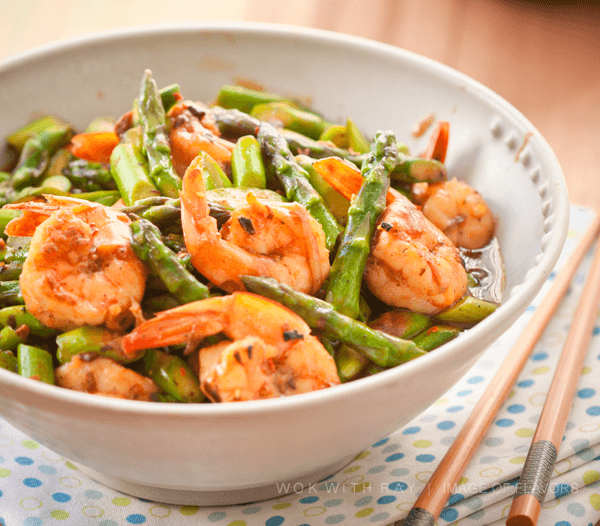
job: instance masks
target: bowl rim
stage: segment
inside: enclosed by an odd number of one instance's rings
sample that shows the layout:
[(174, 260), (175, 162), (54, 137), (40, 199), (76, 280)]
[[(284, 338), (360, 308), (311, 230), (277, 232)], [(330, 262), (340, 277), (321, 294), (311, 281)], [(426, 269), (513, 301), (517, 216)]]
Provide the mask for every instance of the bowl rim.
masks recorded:
[(208, 32), (277, 37), (289, 36), (363, 50), (398, 59), (412, 68), (420, 69), (464, 87), (530, 132), (545, 156), (549, 168), (546, 174), (548, 185), (555, 194), (555, 201), (552, 212), (553, 220), (552, 235), (523, 282), (515, 286), (519, 288), (490, 316), (456, 339), (445, 344), (442, 351), (429, 354), (373, 376), (330, 388), (293, 396), (231, 404), (165, 404), (116, 399), (74, 391), (38, 382), (33, 382), (16, 374), (0, 369), (0, 385), (57, 402), (116, 413), (134, 413), (147, 416), (183, 416), (213, 418), (281, 412), (334, 402), (379, 388), (390, 381), (400, 380), (403, 375), (418, 374), (436, 362), (456, 355), (486, 333), (495, 332), (493, 328), (507, 323), (517, 312), (522, 313), (537, 294), (559, 257), (568, 229), (569, 204), (566, 184), (557, 157), (541, 134), (524, 115), (494, 91), (467, 75), (434, 60), (395, 46), (364, 38), (331, 31), (290, 25), (255, 22), (185, 22), (128, 27), (78, 36), (49, 43), (0, 59), (0, 74), (46, 57), (109, 41), (149, 38), (153, 36), (180, 35)]

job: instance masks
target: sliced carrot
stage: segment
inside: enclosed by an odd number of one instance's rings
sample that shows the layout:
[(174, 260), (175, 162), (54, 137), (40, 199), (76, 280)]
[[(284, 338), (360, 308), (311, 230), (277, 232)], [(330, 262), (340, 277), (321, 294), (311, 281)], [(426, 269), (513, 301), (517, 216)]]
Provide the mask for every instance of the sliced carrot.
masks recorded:
[(71, 140), (69, 149), (73, 155), (79, 158), (93, 162), (109, 163), (111, 154), (113, 150), (119, 143), (119, 137), (113, 132), (91, 132), (75, 135)]
[[(313, 167), (326, 182), (340, 194), (349, 200), (359, 192), (364, 180), (359, 169), (337, 157), (330, 157), (313, 162)], [(387, 205), (394, 201), (400, 193), (391, 188), (387, 191), (386, 200)]]
[(448, 144), (449, 132), (449, 122), (445, 121), (439, 121), (433, 130), (427, 148), (420, 156), (422, 158), (429, 159), (433, 159), (443, 163), (445, 160)]

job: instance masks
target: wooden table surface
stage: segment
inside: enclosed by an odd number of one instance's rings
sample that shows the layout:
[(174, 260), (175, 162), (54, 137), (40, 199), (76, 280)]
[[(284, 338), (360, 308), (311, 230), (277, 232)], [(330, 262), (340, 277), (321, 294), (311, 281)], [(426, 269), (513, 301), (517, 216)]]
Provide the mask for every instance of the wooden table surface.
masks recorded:
[(182, 21), (242, 20), (291, 24), (337, 31), (373, 39), (398, 46), (444, 63), (474, 78), (494, 90), (520, 110), (540, 131), (556, 153), (568, 184), (571, 202), (600, 208), (600, 8), (597, 2), (524, 2), (493, 0), (310, 0), (184, 0), (178, 1), (126, 0), (0, 0), (0, 15), (3, 27), (0, 42), (0, 59), (35, 46), (63, 38), (120, 27)]

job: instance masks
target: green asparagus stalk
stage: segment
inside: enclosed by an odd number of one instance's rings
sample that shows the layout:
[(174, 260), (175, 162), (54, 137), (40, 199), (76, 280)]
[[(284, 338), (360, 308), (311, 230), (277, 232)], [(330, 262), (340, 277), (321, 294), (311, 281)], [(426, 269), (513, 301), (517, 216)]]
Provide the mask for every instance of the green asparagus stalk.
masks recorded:
[(233, 182), (236, 187), (244, 187), (265, 189), (267, 184), (265, 169), (259, 145), (255, 137), (248, 135), (238, 139), (233, 150), (231, 160), (231, 167)]
[(461, 330), (459, 328), (447, 325), (435, 325), (411, 339), (417, 344), (417, 346), (425, 351), (430, 351), (457, 337)]
[(110, 170), (105, 165), (84, 160), (85, 159), (74, 159), (68, 163), (66, 167), (62, 169), (61, 174), (70, 180), (73, 188), (83, 192), (93, 192), (103, 190), (115, 190), (117, 187)]
[(181, 180), (174, 170), (171, 159), (171, 151), (166, 131), (166, 121), (165, 112), (159, 92), (150, 70), (145, 70), (140, 90), (139, 105), (139, 116), (143, 131), (143, 150), (147, 153), (149, 166), (149, 176), (163, 195), (175, 198), (179, 196), (179, 191), (181, 187)]
[(304, 154), (316, 159), (331, 157), (339, 157), (355, 164), (356, 166), (361, 167), (364, 160), (370, 154), (357, 154), (347, 150), (333, 146), (330, 143), (322, 141), (316, 141), (290, 130), (283, 129), (280, 132), (287, 142), (289, 148), (294, 155)]
[(332, 143), (339, 148), (348, 149), (349, 144), (348, 139), (347, 129), (345, 126), (337, 125), (331, 125), (325, 129), (319, 138), (319, 141), (328, 141)]
[(178, 100), (176, 94), (179, 94), (180, 88), (178, 84), (172, 84), (160, 89), (159, 93), (161, 100), (165, 113), (169, 111), (173, 105), (175, 105)]
[(18, 363), (17, 359), (14, 355), (10, 350), (0, 350), (0, 368), (16, 373), (18, 372)]
[(210, 111), (217, 127), (222, 134), (228, 137), (237, 138), (248, 135), (256, 136), (260, 125), (260, 121), (246, 113), (240, 111), (236, 109), (227, 109), (216, 106), (211, 106)]
[(18, 372), (20, 375), (50, 384), (55, 385), (55, 375), (53, 365), (52, 355), (47, 351), (43, 349), (23, 344), (19, 344), (17, 357), (18, 363)]
[(350, 205), (350, 201), (328, 184), (313, 166), (314, 159), (304, 155), (298, 155), (295, 159), (302, 168), (307, 172), (309, 181), (315, 190), (320, 194), (328, 208), (340, 224), (345, 225), (347, 220), (348, 209)]
[(204, 397), (200, 389), (198, 378), (181, 358), (153, 349), (146, 351), (144, 359), (144, 368), (146, 372), (156, 383), (159, 387), (169, 395), (181, 402), (194, 403), (198, 403), (203, 401)]
[(128, 143), (121, 143), (115, 147), (111, 155), (111, 169), (113, 177), (116, 182), (123, 200), (126, 205), (130, 205), (140, 199), (160, 194), (150, 180), (145, 164), (136, 154), (134, 146)]
[(64, 148), (60, 148), (53, 154), (43, 175), (46, 177), (50, 177), (56, 175), (63, 175), (63, 170), (67, 168), (69, 164), (73, 160), (73, 156), (67, 148), (63, 147)]
[(23, 262), (16, 261), (0, 266), (0, 281), (13, 281), (18, 280), (21, 274), (23, 267)]
[(97, 354), (104, 357), (110, 358), (119, 363), (126, 364), (137, 360), (142, 357), (143, 352), (134, 356), (126, 355), (123, 350), (121, 344), (122, 338), (117, 333), (101, 327), (91, 326), (83, 326), (63, 333), (56, 337), (57, 348), (56, 357), (61, 364), (69, 362), (75, 355), (90, 352)]
[(93, 132), (114, 132), (115, 121), (113, 117), (97, 117), (89, 123), (85, 130), (86, 133)]
[(469, 324), (475, 324), (487, 317), (497, 309), (498, 305), (493, 303), (470, 296), (465, 296), (450, 307), (439, 313), (434, 315), (434, 318), (440, 321), (452, 323)]
[(261, 91), (253, 90), (239, 86), (229, 85), (224, 85), (220, 88), (215, 104), (226, 109), (236, 109), (243, 112), (248, 113), (258, 104), (274, 102), (291, 102), (290, 100), (276, 94)]
[(20, 189), (36, 181), (44, 171), (51, 155), (56, 148), (69, 140), (70, 131), (68, 127), (62, 126), (60, 127), (48, 128), (37, 135), (28, 139), (23, 148), (19, 162), (10, 180), (12, 187), (16, 189)]
[(369, 142), (365, 137), (358, 127), (354, 123), (351, 118), (347, 118), (346, 131), (349, 148), (356, 152), (360, 154), (368, 153), (370, 150), (370, 146)]
[(162, 295), (151, 297), (145, 297), (142, 304), (142, 309), (146, 312), (150, 312), (154, 313), (175, 308), (180, 306), (180, 304), (174, 296), (170, 292)]
[(305, 206), (308, 211), (321, 225), (325, 234), (326, 246), (330, 250), (334, 247), (341, 230), (334, 217), (327, 208), (323, 200), (316, 190), (310, 185), (307, 172), (296, 162), (289, 149), (285, 140), (271, 124), (261, 123), (258, 139), (265, 158), (265, 165), (267, 169), (274, 173), (284, 188), (288, 199), (296, 201)]
[(358, 317), (360, 289), (363, 273), (370, 250), (370, 245), (376, 221), (386, 206), (386, 196), (389, 185), (389, 173), (397, 161), (397, 148), (393, 132), (377, 132), (371, 148), (371, 154), (363, 164), (362, 173), (364, 180), (360, 190), (349, 207), (347, 226), (331, 269), (326, 297), (336, 310), (353, 318)]
[(139, 258), (148, 263), (153, 273), (161, 278), (168, 290), (177, 300), (180, 304), (184, 304), (199, 300), (209, 298), (209, 289), (195, 278), (180, 262), (176, 255), (163, 244), (160, 230), (147, 220), (141, 219), (130, 224), (132, 248)]
[[(27, 326), (23, 325), (15, 330), (11, 327), (7, 325), (0, 330), (0, 349), (7, 350), (15, 350), (20, 343), (25, 343), (29, 332)], [(25, 330), (21, 329), (25, 327)]]
[(202, 174), (206, 190), (212, 190), (222, 188), (229, 188), (233, 186), (233, 184), (225, 174), (217, 162), (206, 152), (200, 152), (199, 156), (201, 161)]
[(320, 117), (312, 113), (298, 109), (284, 102), (272, 102), (255, 105), (251, 110), (250, 115), (262, 121), (276, 122), (281, 123), (281, 127), (294, 131), (313, 139), (318, 139), (326, 128), (328, 123)]
[(282, 304), (299, 315), (311, 328), (319, 330), (324, 336), (348, 344), (375, 363), (384, 367), (390, 367), (395, 366), (425, 354), (414, 342), (398, 338), (373, 329), (364, 324), (338, 312), (328, 303), (306, 294), (300, 293), (274, 279), (251, 276), (241, 276), (241, 280), (248, 291), (270, 298)]
[(400, 154), (396, 165), (390, 174), (391, 181), (395, 184), (402, 183), (409, 183), (428, 182), (432, 183), (447, 180), (447, 171), (444, 164), (434, 159), (426, 159), (411, 157), (407, 155)]
[(21, 292), (19, 282), (18, 280), (14, 281), (6, 281), (0, 282), (0, 307), (12, 306), (17, 305), (24, 305), (24, 301)]
[(29, 329), (31, 334), (45, 338), (55, 335), (57, 331), (46, 326), (26, 310), (25, 306), (12, 306), (0, 309), (0, 325), (4, 326), (8, 326), (14, 329), (26, 325)]
[(401, 338), (411, 339), (418, 334), (428, 329), (433, 325), (433, 321), (428, 316), (405, 309), (395, 309), (385, 313), (369, 324), (373, 328)]
[(23, 212), (19, 210), (15, 210), (0, 208), (0, 236), (4, 236), (5, 229), (7, 225), (11, 220), (21, 216)]
[(370, 362), (368, 358), (356, 351), (346, 344), (342, 344), (335, 355), (335, 360), (341, 382), (346, 382), (355, 378)]
[(47, 115), (32, 122), (10, 135), (6, 140), (8, 144), (14, 148), (19, 152), (23, 149), (27, 141), (50, 128), (65, 127), (65, 123), (53, 115)]

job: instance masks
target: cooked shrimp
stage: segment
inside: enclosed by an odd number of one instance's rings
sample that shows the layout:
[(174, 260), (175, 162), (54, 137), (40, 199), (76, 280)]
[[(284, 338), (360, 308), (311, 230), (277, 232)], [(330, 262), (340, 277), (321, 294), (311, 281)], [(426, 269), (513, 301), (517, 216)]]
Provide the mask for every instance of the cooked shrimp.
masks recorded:
[(57, 385), (68, 389), (117, 398), (150, 401), (153, 394), (158, 392), (158, 388), (154, 381), (135, 372), (119, 364), (108, 358), (102, 357), (92, 353), (87, 353), (80, 355), (76, 355), (67, 363), (58, 367), (55, 371)]
[(370, 254), (365, 271), (365, 280), (373, 294), (389, 305), (408, 309), (426, 314), (434, 314), (453, 304), (464, 295), (467, 289), (467, 276), (457, 249), (445, 235), (436, 227), (406, 198), (398, 192), (393, 192), (394, 200), (384, 211), (378, 220)]
[(295, 394), (326, 388), (340, 383), (334, 360), (315, 337), (310, 334), (310, 328), (299, 316), (276, 302), (250, 293), (237, 292), (232, 295), (207, 299), (159, 313), (156, 317), (144, 323), (124, 338), (123, 344), (126, 352), (130, 353), (140, 349), (184, 343), (191, 344), (201, 341), (204, 337), (222, 332), (233, 341), (222, 342), (211, 347), (200, 349), (199, 360), (201, 387), (206, 396), (216, 402), (262, 399)]
[(252, 196), (247, 197), (248, 204), (234, 211), (220, 232), (214, 218), (210, 217), (201, 170), (201, 159), (197, 158), (190, 166), (184, 176), (181, 196), (182, 224), (186, 247), (192, 256), (192, 262), (196, 269), (212, 282), (228, 292), (243, 290), (239, 275), (255, 275), (272, 277), (302, 292), (313, 294), (319, 290), (329, 272), (329, 252), (326, 247), (324, 234), (321, 225), (298, 203), (260, 202)]
[(431, 184), (421, 183), (413, 185), (415, 200), (422, 208), (423, 214), (445, 234), (457, 246), (469, 249), (476, 249), (487, 245), (493, 236), (495, 227), (495, 220), (488, 206), (480, 194), (465, 182), (453, 180)]
[(172, 107), (168, 114), (171, 119), (170, 139), (173, 163), (178, 173), (182, 175), (195, 157), (202, 151), (206, 152), (216, 161), (222, 165), (229, 164), (234, 143), (221, 138), (217, 128), (204, 111), (204, 107), (199, 103), (194, 103), (190, 101), (180, 101)]
[(28, 311), (49, 327), (65, 330), (84, 325), (104, 325), (111, 329), (122, 329), (128, 327), (133, 320), (132, 309), (136, 309), (143, 297), (147, 273), (146, 268), (133, 252), (129, 239), (129, 218), (124, 214), (100, 204), (66, 197), (46, 196), (47, 202), (30, 202), (8, 205), (7, 208), (22, 210), (25, 214), (7, 224), (6, 233), (12, 236), (32, 236), (29, 252), (20, 277), (21, 291)]

